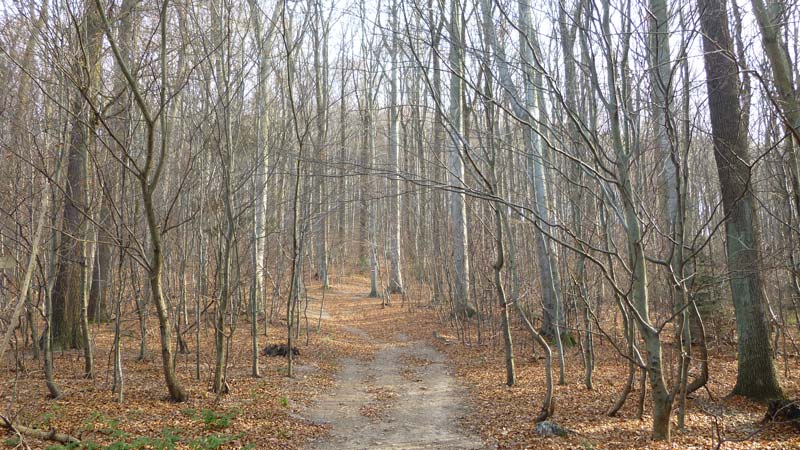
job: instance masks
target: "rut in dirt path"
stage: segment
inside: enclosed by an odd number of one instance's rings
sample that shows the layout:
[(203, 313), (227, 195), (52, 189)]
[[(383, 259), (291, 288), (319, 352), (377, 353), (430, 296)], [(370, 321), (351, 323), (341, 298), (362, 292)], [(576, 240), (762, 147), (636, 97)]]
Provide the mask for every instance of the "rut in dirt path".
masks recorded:
[[(463, 430), (457, 424), (467, 412), (463, 399), (467, 393), (446, 370), (444, 356), (428, 344), (421, 342), (409, 342), (405, 336), (397, 335), (396, 342), (383, 344), (371, 361), (348, 359), (342, 360), (342, 368), (336, 379), (336, 388), (323, 396), (305, 414), (316, 422), (330, 425), (331, 433), (320, 440), (310, 444), (310, 448), (319, 450), (346, 449), (478, 449), (485, 448), (479, 437)], [(354, 332), (364, 333), (354, 328)]]

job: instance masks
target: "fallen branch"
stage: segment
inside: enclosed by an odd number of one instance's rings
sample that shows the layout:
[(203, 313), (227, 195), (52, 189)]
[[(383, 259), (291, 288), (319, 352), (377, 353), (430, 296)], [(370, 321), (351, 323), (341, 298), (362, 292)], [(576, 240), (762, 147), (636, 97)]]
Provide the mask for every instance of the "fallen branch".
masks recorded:
[(77, 443), (80, 442), (77, 438), (67, 434), (57, 432), (53, 429), (47, 431), (26, 426), (14, 423), (11, 420), (4, 416), (0, 415), (0, 420), (2, 420), (2, 425), (9, 430), (20, 435), (22, 435), (46, 441), (57, 442), (63, 444)]

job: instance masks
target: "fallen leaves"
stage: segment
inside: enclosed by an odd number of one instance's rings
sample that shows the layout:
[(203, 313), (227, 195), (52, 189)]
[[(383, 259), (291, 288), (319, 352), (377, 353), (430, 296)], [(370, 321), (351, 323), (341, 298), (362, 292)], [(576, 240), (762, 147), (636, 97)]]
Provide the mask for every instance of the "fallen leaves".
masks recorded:
[[(232, 337), (228, 376), (232, 392), (219, 398), (208, 391), (213, 373), (213, 331), (204, 327), (201, 334), (200, 380), (194, 378), (195, 353), (177, 355), (177, 373), (189, 392), (189, 402), (178, 404), (166, 402), (159, 358), (136, 360), (139, 345), (138, 322), (127, 322), (123, 342), (125, 381), (125, 402), (119, 405), (110, 391), (112, 326), (93, 325), (96, 359), (96, 380), (83, 380), (81, 352), (67, 351), (55, 353), (56, 377), (65, 394), (57, 401), (48, 400), (40, 362), (27, 358), (22, 372), (9, 359), (1, 370), (0, 399), (16, 423), (68, 433), (104, 446), (120, 440), (175, 441), (176, 448), (205, 444), (228, 448), (304, 448), (308, 442), (326, 433), (326, 427), (306, 421), (299, 412), (334, 385), (338, 361), (345, 357), (366, 361), (374, 357), (377, 341), (427, 341), (446, 355), (453, 373), (470, 392), (471, 413), (463, 419), (462, 426), (480, 433), (486, 443), (502, 449), (557, 448), (663, 449), (712, 447), (720, 436), (727, 440), (722, 448), (800, 448), (800, 435), (790, 426), (760, 424), (766, 407), (740, 398), (724, 398), (734, 384), (736, 371), (735, 348), (720, 345), (711, 350), (709, 392), (700, 391), (689, 403), (685, 430), (674, 430), (672, 443), (657, 443), (650, 440), (650, 418), (645, 414), (641, 421), (635, 417), (639, 390), (634, 390), (617, 418), (604, 414), (625, 382), (627, 366), (601, 338), (595, 341), (596, 364), (594, 391), (585, 389), (579, 348), (566, 349), (567, 385), (555, 386), (556, 411), (553, 420), (577, 433), (563, 437), (542, 437), (536, 434), (533, 421), (544, 392), (543, 363), (533, 355), (522, 329), (514, 330), (518, 385), (506, 387), (500, 333), (486, 333), (481, 344), (470, 334), (471, 346), (463, 345), (444, 314), (416, 302), (411, 294), (383, 309), (380, 300), (366, 298), (368, 279), (357, 277), (341, 279), (335, 288), (325, 293), (325, 319), (319, 332), (304, 321), (295, 378), (287, 380), (285, 358), (261, 358), (261, 379), (250, 376), (250, 336), (243, 326)], [(359, 411), (367, 418), (381, 417), (398, 393), (375, 388), (367, 391), (375, 399)], [(402, 358), (402, 378), (413, 384), (430, 360), (407, 355)], [(285, 329), (271, 325), (262, 342), (283, 342)], [(798, 378), (783, 378), (785, 392), (797, 398)], [(149, 339), (149, 355), (157, 355), (157, 339)], [(309, 289), (311, 300), (322, 297), (319, 287)], [(318, 317), (316, 302), (312, 301), (308, 317)], [(44, 448), (42, 441), (27, 442), (34, 448)], [(189, 343), (192, 353), (196, 345), (192, 339)]]

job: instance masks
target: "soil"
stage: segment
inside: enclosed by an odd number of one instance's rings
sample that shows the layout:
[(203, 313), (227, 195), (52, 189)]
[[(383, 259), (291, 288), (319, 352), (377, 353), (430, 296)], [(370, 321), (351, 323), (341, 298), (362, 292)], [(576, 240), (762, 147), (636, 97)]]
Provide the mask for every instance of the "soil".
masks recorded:
[[(391, 342), (381, 343), (372, 360), (343, 359), (341, 371), (335, 376), (335, 388), (322, 396), (303, 414), (314, 422), (330, 426), (330, 434), (308, 445), (313, 449), (474, 449), (485, 448), (479, 437), (460, 428), (458, 423), (468, 412), (463, 400), (468, 393), (447, 370), (445, 356), (427, 343), (410, 341), (405, 335), (399, 334)], [(350, 326), (349, 331), (363, 336), (367, 332)]]

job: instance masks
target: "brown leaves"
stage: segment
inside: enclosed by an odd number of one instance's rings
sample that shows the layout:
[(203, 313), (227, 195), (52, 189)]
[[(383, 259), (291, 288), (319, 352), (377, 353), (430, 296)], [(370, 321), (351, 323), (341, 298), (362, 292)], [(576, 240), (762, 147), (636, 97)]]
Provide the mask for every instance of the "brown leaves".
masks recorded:
[[(596, 340), (595, 390), (589, 392), (583, 384), (580, 349), (567, 349), (567, 385), (555, 387), (556, 407), (554, 421), (578, 433), (564, 437), (539, 437), (533, 427), (544, 390), (542, 363), (531, 356), (531, 347), (523, 330), (514, 330), (519, 385), (505, 387), (501, 335), (484, 330), (484, 339), (478, 346), (476, 336), (470, 336), (471, 346), (462, 345), (453, 329), (438, 320), (435, 309), (420, 308), (410, 311), (398, 296), (390, 307), (382, 308), (379, 299), (366, 299), (368, 280), (351, 276), (324, 294), (326, 319), (317, 333), (319, 287), (309, 291), (312, 302), (308, 311), (311, 332), (308, 346), (304, 334), (298, 342), (302, 356), (297, 362), (295, 379), (285, 379), (285, 358), (260, 358), (262, 378), (250, 377), (250, 338), (245, 326), (238, 329), (232, 338), (228, 376), (233, 392), (218, 399), (209, 390), (213, 364), (213, 331), (205, 328), (201, 337), (201, 380), (194, 379), (195, 354), (177, 355), (177, 372), (189, 392), (189, 401), (183, 404), (166, 403), (156, 339), (150, 339), (149, 360), (138, 362), (138, 324), (132, 320), (124, 334), (125, 403), (118, 404), (110, 391), (112, 327), (105, 325), (94, 325), (97, 364), (95, 381), (81, 379), (83, 364), (79, 351), (55, 353), (56, 376), (66, 395), (58, 401), (47, 400), (42, 370), (36, 370), (15, 379), (10, 363), (1, 369), (0, 401), (13, 407), (9, 414), (15, 422), (44, 429), (51, 428), (105, 445), (120, 439), (131, 441), (138, 437), (161, 438), (166, 430), (177, 430), (180, 436), (179, 449), (192, 439), (224, 434), (231, 439), (223, 449), (252, 445), (258, 448), (305, 448), (308, 441), (327, 432), (324, 427), (303, 419), (302, 409), (333, 386), (338, 362), (343, 357), (371, 360), (379, 342), (393, 341), (401, 345), (420, 340), (429, 342), (447, 357), (450, 368), (470, 393), (471, 413), (461, 421), (464, 427), (478, 431), (486, 442), (502, 449), (547, 448), (710, 448), (715, 444), (718, 431), (727, 441), (722, 448), (800, 448), (800, 436), (790, 427), (760, 425), (765, 406), (739, 398), (720, 400), (732, 389), (736, 372), (735, 348), (715, 347), (710, 357), (711, 388), (715, 401), (702, 391), (689, 404), (685, 430), (674, 430), (672, 443), (655, 443), (650, 440), (650, 420), (646, 414), (642, 421), (635, 418), (639, 389), (633, 391), (617, 418), (604, 415), (625, 382), (627, 366), (606, 343)], [(367, 418), (379, 418), (390, 407), (398, 393), (372, 387), (367, 393), (375, 398), (359, 411)], [(415, 383), (430, 360), (403, 355), (401, 375), (410, 384)], [(205, 410), (220, 414), (237, 411), (227, 426), (211, 431), (202, 417)], [(264, 342), (283, 342), (285, 329), (272, 325)], [(782, 379), (787, 394), (797, 396), (798, 379)], [(28, 368), (40, 368), (40, 361), (27, 360)], [(31, 443), (33, 448), (45, 446), (41, 443)], [(195, 351), (193, 339), (189, 350)]]

